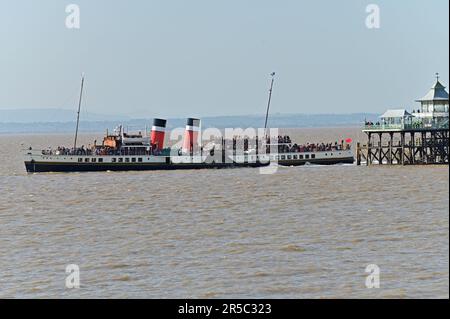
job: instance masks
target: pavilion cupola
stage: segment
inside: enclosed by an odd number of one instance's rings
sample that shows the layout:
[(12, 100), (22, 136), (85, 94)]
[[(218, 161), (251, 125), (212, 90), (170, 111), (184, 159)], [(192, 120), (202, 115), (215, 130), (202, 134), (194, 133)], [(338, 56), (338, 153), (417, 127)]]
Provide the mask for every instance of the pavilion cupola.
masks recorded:
[(421, 103), (421, 107), (420, 112), (423, 114), (427, 114), (432, 117), (437, 116), (444, 116), (448, 117), (449, 107), (449, 95), (447, 91), (445, 86), (440, 83), (439, 79), (439, 75), (437, 72), (436, 77), (436, 82), (427, 94), (422, 98), (416, 101)]

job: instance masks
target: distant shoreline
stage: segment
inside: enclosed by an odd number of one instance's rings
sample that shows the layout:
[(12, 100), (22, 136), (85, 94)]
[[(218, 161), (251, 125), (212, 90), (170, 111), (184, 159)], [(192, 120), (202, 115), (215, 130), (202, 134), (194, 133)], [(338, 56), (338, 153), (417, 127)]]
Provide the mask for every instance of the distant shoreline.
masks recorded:
[[(360, 127), (365, 120), (370, 120), (374, 121), (378, 118), (378, 114), (366, 113), (357, 113), (353, 114), (274, 114), (269, 117), (269, 127), (276, 127), (281, 129), (296, 128), (327, 128)], [(22, 123), (14, 122), (0, 122), (0, 134), (42, 134), (57, 133), (61, 134), (75, 132), (76, 121), (59, 122), (55, 121)], [(120, 124), (131, 131), (150, 129), (153, 119), (132, 119), (130, 120), (80, 121), (80, 132), (85, 133), (104, 133), (107, 129), (111, 131)], [(206, 117), (202, 118), (202, 127), (207, 128), (212, 127), (220, 129), (227, 128), (261, 128), (264, 124), (264, 115), (248, 116), (228, 116)], [(185, 119), (179, 118), (174, 119), (168, 119), (167, 129), (180, 128), (185, 127)]]
[[(40, 135), (63, 136), (72, 135), (73, 133), (72, 131), (54, 132), (49, 131), (49, 132), (3, 132), (0, 131), (0, 136), (21, 136)], [(361, 125), (345, 125), (343, 126), (329, 126), (323, 127), (319, 126), (311, 127), (280, 127), (277, 129), (286, 130), (308, 130), (339, 129), (356, 129), (361, 128)], [(78, 134), (84, 135), (105, 134), (106, 129), (101, 131), (82, 131)], [(240, 128), (245, 129), (245, 126)]]

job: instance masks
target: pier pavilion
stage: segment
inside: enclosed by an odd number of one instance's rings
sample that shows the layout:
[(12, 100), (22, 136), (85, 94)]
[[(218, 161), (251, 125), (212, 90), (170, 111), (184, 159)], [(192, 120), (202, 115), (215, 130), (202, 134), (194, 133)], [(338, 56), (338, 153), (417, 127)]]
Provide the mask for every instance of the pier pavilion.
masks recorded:
[(428, 93), (422, 98), (415, 101), (420, 103), (420, 108), (409, 112), (403, 109), (389, 110), (384, 113), (376, 124), (366, 121), (363, 131), (368, 137), (367, 144), (357, 143), (356, 159), (359, 166), (363, 161), (367, 165), (380, 164), (398, 165), (449, 164), (449, 94), (439, 80), (439, 74), (437, 74), (435, 83)]

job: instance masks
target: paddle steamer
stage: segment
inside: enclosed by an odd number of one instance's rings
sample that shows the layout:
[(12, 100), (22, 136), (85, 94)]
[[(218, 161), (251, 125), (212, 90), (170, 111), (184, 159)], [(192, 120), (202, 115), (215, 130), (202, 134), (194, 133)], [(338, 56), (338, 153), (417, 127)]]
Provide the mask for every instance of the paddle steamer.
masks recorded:
[[(100, 146), (95, 141), (94, 146), (87, 148), (77, 146), (79, 119), (84, 82), (84, 76), (82, 77), (74, 144), (71, 148), (61, 147), (45, 150), (35, 150), (31, 147), (24, 151), (24, 161), (27, 172), (33, 173), (40, 172), (61, 172), (157, 170), (194, 169), (252, 167), (261, 167), (276, 163), (283, 166), (296, 166), (309, 164), (330, 165), (335, 164), (354, 163), (354, 158), (350, 146), (350, 142), (321, 147), (317, 146), (313, 147), (308, 146), (303, 148), (291, 143), (284, 143), (279, 141), (274, 145), (269, 143), (272, 138), (266, 138), (264, 145), (257, 137), (253, 139), (250, 148), (248, 140), (244, 140), (245, 144), (241, 152), (236, 149), (236, 140), (231, 141), (223, 139), (215, 143), (209, 143), (205, 146), (199, 145), (200, 120), (192, 118), (187, 120), (182, 148), (164, 147), (165, 141), (166, 119), (154, 119), (150, 134), (140, 132), (132, 134), (125, 132), (122, 126), (118, 127), (112, 135), (107, 132)], [(273, 85), (273, 76), (266, 116), (265, 133), (267, 126), (267, 121)]]

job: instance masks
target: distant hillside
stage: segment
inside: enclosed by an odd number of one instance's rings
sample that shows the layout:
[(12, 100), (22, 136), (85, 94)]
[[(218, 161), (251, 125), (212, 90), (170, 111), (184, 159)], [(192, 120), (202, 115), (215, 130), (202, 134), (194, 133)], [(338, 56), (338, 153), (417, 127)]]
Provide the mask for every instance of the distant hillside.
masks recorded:
[[(288, 128), (321, 127), (356, 127), (361, 125), (365, 119), (375, 121), (379, 118), (377, 114), (363, 113), (358, 113), (354, 114), (274, 114), (270, 116), (269, 123), (269, 127)], [(75, 121), (73, 121), (73, 113), (71, 113), (71, 120), (67, 121), (56, 121), (14, 122), (3, 122), (3, 117), (0, 121), (0, 133), (6, 134), (11, 133), (65, 133), (74, 132), (75, 128)], [(102, 132), (107, 129), (112, 130), (120, 124), (122, 124), (130, 130), (142, 130), (151, 127), (152, 123), (152, 119), (107, 119), (102, 115), (97, 115), (103, 120), (92, 120), (97, 117), (89, 115), (89, 120), (82, 119), (80, 123), (80, 132)], [(202, 118), (202, 128), (212, 127), (223, 128), (246, 128), (250, 127), (259, 128), (264, 126), (264, 115), (228, 116), (208, 117)], [(185, 127), (185, 119), (177, 119), (168, 119), (167, 128)]]
[[(0, 123), (47, 123), (68, 122), (72, 122), (76, 117), (76, 110), (58, 109), (52, 109), (25, 109), (11, 110), (13, 109), (0, 110)], [(129, 117), (114, 115), (110, 115), (91, 113), (82, 111), (79, 118), (83, 121), (104, 121), (127, 120), (131, 119)]]

